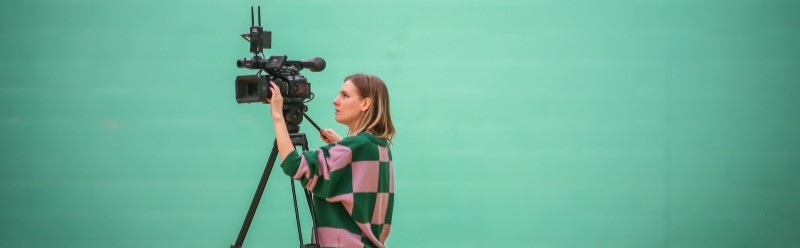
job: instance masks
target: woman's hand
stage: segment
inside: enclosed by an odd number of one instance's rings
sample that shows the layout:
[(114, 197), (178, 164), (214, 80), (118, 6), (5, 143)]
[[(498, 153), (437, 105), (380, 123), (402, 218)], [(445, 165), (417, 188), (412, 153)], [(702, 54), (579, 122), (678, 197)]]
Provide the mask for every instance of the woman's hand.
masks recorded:
[(320, 132), (320, 136), (323, 141), (327, 144), (331, 144), (332, 143), (341, 141), (342, 139), (334, 130), (330, 129), (321, 129)]
[(284, 122), (283, 109), (283, 98), (281, 94), (280, 89), (274, 82), (270, 81), (271, 98), (266, 101), (271, 104), (271, 114), (273, 121), (277, 121)]
[(284, 120), (283, 109), (283, 98), (281, 94), (280, 89), (274, 82), (270, 81), (270, 86), (271, 98), (266, 101), (271, 104), (271, 115), (272, 115), (275, 132), (275, 137), (280, 157), (283, 161), (291, 153), (295, 150), (294, 146), (289, 135), (286, 124)]

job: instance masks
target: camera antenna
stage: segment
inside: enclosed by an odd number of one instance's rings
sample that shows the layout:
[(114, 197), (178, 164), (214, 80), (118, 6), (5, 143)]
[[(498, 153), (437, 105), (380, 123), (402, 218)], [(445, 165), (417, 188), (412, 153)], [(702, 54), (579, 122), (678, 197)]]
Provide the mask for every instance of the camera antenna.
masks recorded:
[(251, 7), (251, 26), (255, 26), (254, 15), (254, 10), (252, 5)]
[(261, 17), (260, 4), (258, 7), (258, 26), (261, 26)]

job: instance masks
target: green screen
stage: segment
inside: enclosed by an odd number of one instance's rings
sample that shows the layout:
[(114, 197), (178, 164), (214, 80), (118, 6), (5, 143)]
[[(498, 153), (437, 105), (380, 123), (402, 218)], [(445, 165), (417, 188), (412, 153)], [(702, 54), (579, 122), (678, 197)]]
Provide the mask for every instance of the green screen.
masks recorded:
[[(328, 62), (324, 72), (303, 71), (316, 96), (308, 105), (308, 115), (319, 125), (345, 135), (348, 129), (334, 121), (332, 101), (346, 76), (355, 73), (372, 73), (386, 81), (391, 97), (391, 112), (397, 132), (392, 148), (396, 181), (396, 199), (389, 247), (687, 247), (710, 248), (749, 247), (800, 247), (800, 27), (800, 2), (783, 0), (697, 0), (693, 1), (627, 0), (596, 1), (572, 0), (360, 1), (163, 1), (35, 0), (0, 2), (0, 247), (228, 247), (236, 240), (274, 140), (268, 105), (235, 103), (234, 77), (257, 72), (235, 67), (235, 60), (250, 57), (248, 42), (239, 37), (250, 28), (250, 5), (262, 5), (262, 25), (272, 32), (272, 47), (265, 55), (287, 55), (291, 61), (322, 57)], [(244, 247), (298, 247), (289, 180), (277, 167), (270, 178)], [(308, 120), (300, 125), (313, 149), (323, 144)], [(311, 219), (301, 197), (300, 208), (306, 242)]]

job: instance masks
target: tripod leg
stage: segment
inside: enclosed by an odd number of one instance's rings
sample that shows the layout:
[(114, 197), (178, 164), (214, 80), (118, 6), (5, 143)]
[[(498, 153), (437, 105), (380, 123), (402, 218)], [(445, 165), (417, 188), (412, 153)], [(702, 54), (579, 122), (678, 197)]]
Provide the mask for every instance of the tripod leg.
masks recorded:
[[(298, 235), (300, 238), (301, 248), (319, 248), (319, 236), (317, 230), (317, 223), (315, 209), (313, 205), (311, 192), (303, 187), (301, 187), (304, 192), (311, 215), (312, 221), (312, 244), (303, 244), (302, 231), (299, 216), (294, 182), (295, 181), (291, 180), (291, 184), (293, 200), (298, 230)], [(295, 147), (300, 146), (304, 152), (309, 150), (308, 146), (308, 142), (305, 134), (300, 132), (296, 133), (290, 133), (290, 135), (292, 142)]]
[(236, 241), (230, 248), (241, 248), (248, 231), (257, 208), (261, 198), (263, 194), (264, 189), (268, 180), (278, 154), (277, 144), (277, 140), (275, 140), (265, 168), (252, 201), (245, 219)]
[[(316, 244), (319, 244), (319, 236), (317, 230), (318, 226), (315, 209), (313, 205), (312, 197), (312, 193), (308, 189), (304, 189), (304, 192), (306, 197), (307, 203), (309, 207), (312, 220), (313, 224), (312, 231), (313, 240), (314, 240)], [(303, 151), (308, 151), (309, 149), (306, 139), (306, 142), (302, 144), (302, 147)], [(304, 138), (305, 140), (305, 135)]]
[(297, 227), (299, 239), (301, 246), (303, 243), (302, 230), (300, 222), (298, 207), (296, 197), (294, 180), (290, 179), (291, 185), (291, 190), (293, 199), (295, 215), (296, 215)]
[[(311, 192), (301, 186), (306, 197), (306, 202), (308, 205), (308, 209), (311, 213), (312, 226), (311, 227), (312, 232), (311, 235), (312, 242), (315, 244), (319, 244), (319, 233), (317, 233), (317, 216), (314, 210), (314, 204), (311, 199)], [(291, 181), (292, 193), (292, 199), (294, 203), (294, 215), (297, 220), (297, 235), (300, 236), (300, 241), (301, 247), (319, 247), (312, 245), (303, 245), (303, 230), (300, 226), (300, 215), (297, 209), (297, 195), (294, 189), (294, 180), (288, 180)], [(308, 142), (304, 134), (298, 138), (298, 142), (302, 142), (299, 144), (295, 144), (295, 146), (301, 146), (304, 152), (308, 150)]]

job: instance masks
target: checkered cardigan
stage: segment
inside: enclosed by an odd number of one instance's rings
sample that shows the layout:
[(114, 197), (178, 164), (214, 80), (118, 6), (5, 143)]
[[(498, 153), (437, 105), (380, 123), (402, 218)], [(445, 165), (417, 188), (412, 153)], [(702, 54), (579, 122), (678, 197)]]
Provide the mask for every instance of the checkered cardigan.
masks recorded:
[(314, 151), (308, 151), (301, 154), (294, 152), (290, 153), (281, 164), (284, 173), (301, 182), (303, 186), (313, 193), (313, 202), (317, 216), (320, 247), (384, 247), (384, 243), (390, 231), (394, 199), (393, 165), (388, 143), (366, 132), (357, 135), (345, 138), (339, 142), (330, 144)]

